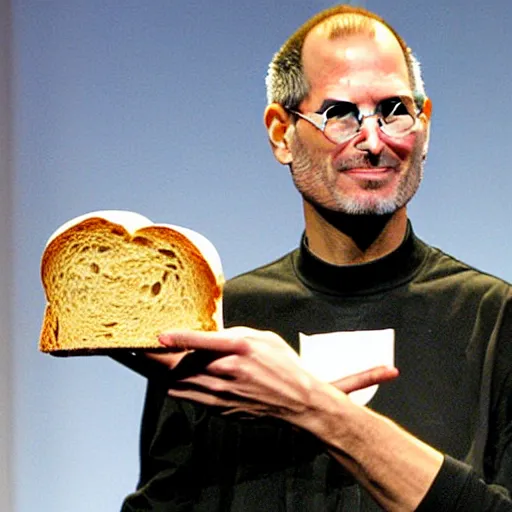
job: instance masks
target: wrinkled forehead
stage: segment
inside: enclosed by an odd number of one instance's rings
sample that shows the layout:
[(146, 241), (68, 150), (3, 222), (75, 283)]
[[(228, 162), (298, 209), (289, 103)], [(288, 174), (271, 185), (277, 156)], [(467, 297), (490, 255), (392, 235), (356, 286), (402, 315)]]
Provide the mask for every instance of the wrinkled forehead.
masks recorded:
[(343, 81), (345, 77), (350, 77), (356, 75), (366, 76), (377, 81), (381, 78), (392, 77), (394, 81), (399, 81), (410, 87), (409, 73), (403, 50), (393, 33), (385, 26), (375, 21), (356, 31), (345, 31), (333, 30), (331, 26), (324, 24), (318, 25), (306, 36), (302, 50), (302, 63), (305, 76), (312, 89), (317, 85), (337, 81)]

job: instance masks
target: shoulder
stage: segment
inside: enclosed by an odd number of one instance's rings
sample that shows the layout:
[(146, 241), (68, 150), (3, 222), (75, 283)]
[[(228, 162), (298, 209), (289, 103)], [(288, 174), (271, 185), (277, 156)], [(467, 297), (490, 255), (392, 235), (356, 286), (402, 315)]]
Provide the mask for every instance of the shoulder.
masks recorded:
[(477, 268), (438, 248), (424, 244), (428, 251), (428, 256), (418, 277), (419, 284), (427, 284), (431, 283), (441, 288), (457, 288), (463, 291), (479, 293), (494, 293), (504, 296), (510, 296), (512, 291), (512, 285), (503, 278)]
[(270, 291), (281, 286), (285, 282), (296, 281), (293, 259), (298, 250), (295, 250), (271, 262), (229, 279), (224, 286), (224, 296), (228, 299), (234, 296), (249, 294), (253, 294), (257, 292)]

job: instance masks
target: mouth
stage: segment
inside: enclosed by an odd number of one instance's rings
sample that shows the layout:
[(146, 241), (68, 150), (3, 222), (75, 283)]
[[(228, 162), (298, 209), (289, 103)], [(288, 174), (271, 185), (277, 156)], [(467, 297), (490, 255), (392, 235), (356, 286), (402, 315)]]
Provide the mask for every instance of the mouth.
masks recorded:
[(373, 180), (382, 180), (387, 179), (396, 172), (396, 169), (392, 167), (353, 167), (355, 168), (345, 169), (340, 172), (356, 179)]

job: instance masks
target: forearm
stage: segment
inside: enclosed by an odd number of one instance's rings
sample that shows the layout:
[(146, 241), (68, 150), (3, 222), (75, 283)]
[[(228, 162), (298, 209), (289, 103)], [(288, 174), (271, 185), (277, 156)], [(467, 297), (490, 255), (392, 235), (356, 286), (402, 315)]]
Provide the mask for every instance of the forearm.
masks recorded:
[[(172, 396), (223, 408), (225, 413), (241, 412), (255, 416), (269, 416), (283, 420), (310, 432), (325, 444), (326, 448), (369, 492), (384, 509), (394, 511), (418, 510), (437, 512), (452, 512), (512, 510), (508, 497), (503, 497), (498, 490), (482, 481), (469, 466), (449, 464), (450, 459), (405, 431), (389, 419), (351, 401), (346, 392), (396, 377), (396, 372), (388, 370), (383, 372), (356, 374), (333, 385), (320, 381), (304, 370), (297, 355), (284, 340), (274, 333), (239, 327), (213, 333), (186, 331), (169, 333), (160, 337), (160, 341), (171, 349), (193, 351), (191, 356), (205, 350), (208, 358), (200, 357), (200, 369), (179, 380), (168, 392)], [(509, 459), (503, 458), (501, 463), (506, 473), (512, 465)], [(468, 510), (468, 503), (481, 502), (482, 507)]]
[(300, 417), (299, 424), (325, 442), (333, 457), (346, 467), (384, 509), (392, 511), (407, 511), (416, 509), (432, 484), (443, 462), (443, 455), (434, 449), (412, 436), (390, 420), (366, 408), (354, 404), (344, 395), (332, 387), (323, 389), (312, 400), (313, 406)]

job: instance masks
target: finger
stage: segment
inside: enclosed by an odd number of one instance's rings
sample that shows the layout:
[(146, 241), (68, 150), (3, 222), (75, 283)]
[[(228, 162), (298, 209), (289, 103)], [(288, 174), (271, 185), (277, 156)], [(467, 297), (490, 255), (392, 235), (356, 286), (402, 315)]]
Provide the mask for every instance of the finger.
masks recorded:
[(223, 408), (222, 415), (229, 415), (233, 414), (242, 415), (246, 414), (250, 415), (246, 419), (258, 417), (268, 416), (272, 409), (265, 405), (256, 403), (246, 402), (242, 400), (231, 399), (228, 394), (221, 394), (217, 395), (201, 391), (200, 389), (170, 389), (168, 393), (170, 397), (194, 401), (205, 405)]
[(147, 358), (160, 363), (171, 369), (175, 368), (178, 364), (188, 353), (187, 351), (182, 351), (180, 352), (144, 352)]
[(245, 389), (238, 387), (234, 381), (212, 375), (204, 374), (197, 374), (195, 375), (188, 375), (182, 378), (171, 380), (169, 390), (192, 390), (214, 395), (232, 400), (236, 400), (244, 404), (251, 402), (267, 408), (272, 405), (268, 400), (258, 401), (254, 401), (252, 393), (248, 392)]
[(184, 331), (172, 331), (159, 335), (158, 339), (161, 344), (171, 349), (192, 350), (207, 350), (216, 352), (244, 354), (248, 353), (250, 346), (248, 342), (233, 332), (225, 331), (206, 332), (202, 331), (182, 330)]
[(202, 374), (200, 375), (196, 375), (190, 376), (177, 380), (175, 384), (180, 389), (190, 388), (199, 389), (208, 390), (215, 393), (222, 393), (227, 391), (227, 383), (220, 378)]
[(211, 358), (208, 364), (205, 368), (209, 374), (214, 375), (228, 379), (235, 379), (240, 376), (240, 371), (243, 367), (243, 362), (238, 354), (229, 354), (227, 355), (223, 354), (218, 356), (215, 358)]
[(346, 393), (350, 393), (354, 391), (395, 379), (399, 374), (398, 368), (385, 366), (380, 366), (351, 375), (331, 383), (340, 390)]
[(173, 368), (172, 377), (176, 380), (180, 380), (190, 376), (207, 373), (212, 362), (219, 358), (226, 357), (224, 354), (205, 350), (201, 350), (197, 351), (187, 351), (178, 364)]
[(207, 392), (196, 389), (189, 388), (181, 389), (173, 388), (168, 390), (168, 395), (172, 397), (189, 400), (211, 406), (222, 407), (227, 409), (232, 408), (238, 408), (243, 406), (241, 401), (234, 400), (228, 397)]
[[(221, 413), (224, 416), (226, 416), (234, 414), (238, 415), (240, 419), (253, 419), (256, 417), (261, 417), (268, 416), (268, 411), (259, 406), (255, 405), (243, 405), (245, 406), (234, 407), (230, 409), (226, 410)], [(246, 417), (245, 414), (250, 415)]]

